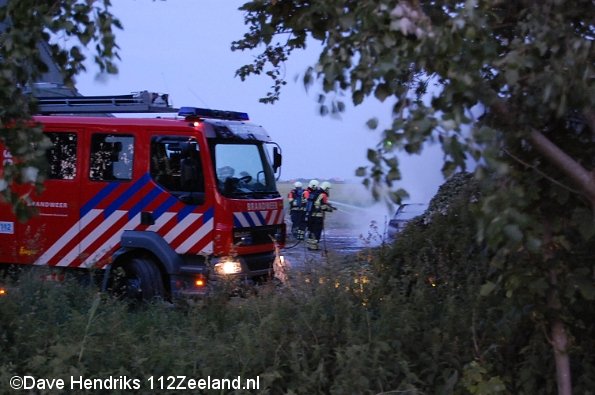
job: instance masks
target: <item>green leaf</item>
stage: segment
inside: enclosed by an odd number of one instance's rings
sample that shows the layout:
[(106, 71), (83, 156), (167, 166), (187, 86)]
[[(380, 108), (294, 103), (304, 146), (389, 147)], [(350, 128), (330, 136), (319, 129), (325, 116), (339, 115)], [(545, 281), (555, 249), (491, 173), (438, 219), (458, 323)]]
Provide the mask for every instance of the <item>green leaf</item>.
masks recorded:
[(353, 102), (356, 106), (362, 103), (363, 101), (364, 96), (364, 92), (360, 90), (357, 90), (353, 92), (352, 97)]
[(488, 282), (482, 285), (480, 289), (480, 295), (485, 297), (492, 293), (493, 291), (497, 286), (497, 284), (493, 282), (489, 281)]
[(382, 83), (384, 84), (379, 84), (376, 88), (374, 94), (377, 99), (382, 102), (391, 94), (390, 88), (388, 84)]
[(375, 130), (378, 126), (378, 119), (376, 118), (370, 118), (366, 123), (367, 127), (372, 130)]
[(573, 222), (576, 223), (579, 231), (584, 240), (588, 240), (595, 235), (595, 222), (589, 210), (585, 208), (576, 208), (573, 213), (572, 218)]
[(377, 164), (379, 161), (378, 152), (372, 149), (368, 149), (367, 152), (367, 159), (371, 162)]
[(515, 242), (519, 242), (523, 239), (523, 234), (518, 225), (514, 224), (510, 224), (505, 226), (503, 230), (506, 236), (510, 239)]
[(590, 273), (586, 273), (586, 274), (582, 276), (578, 275), (573, 275), (569, 281), (575, 289), (577, 289), (583, 298), (589, 301), (595, 301), (595, 284), (593, 279), (590, 275)]
[(519, 75), (518, 70), (514, 69), (508, 69), (505, 74), (506, 76), (507, 83), (512, 86), (516, 85), (518, 81), (519, 77)]
[(579, 290), (582, 295), (586, 300), (590, 301), (594, 301), (595, 299), (595, 286), (591, 283), (585, 283), (583, 282), (579, 284)]

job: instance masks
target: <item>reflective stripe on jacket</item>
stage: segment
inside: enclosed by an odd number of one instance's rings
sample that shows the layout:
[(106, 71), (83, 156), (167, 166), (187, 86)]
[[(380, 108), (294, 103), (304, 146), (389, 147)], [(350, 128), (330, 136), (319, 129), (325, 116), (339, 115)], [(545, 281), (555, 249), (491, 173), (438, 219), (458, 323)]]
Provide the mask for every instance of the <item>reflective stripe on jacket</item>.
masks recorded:
[(324, 216), (324, 211), (332, 211), (332, 210), (328, 203), (328, 195), (325, 191), (319, 193), (319, 195), (314, 202), (313, 208), (312, 211), (312, 216), (317, 216), (319, 217)]

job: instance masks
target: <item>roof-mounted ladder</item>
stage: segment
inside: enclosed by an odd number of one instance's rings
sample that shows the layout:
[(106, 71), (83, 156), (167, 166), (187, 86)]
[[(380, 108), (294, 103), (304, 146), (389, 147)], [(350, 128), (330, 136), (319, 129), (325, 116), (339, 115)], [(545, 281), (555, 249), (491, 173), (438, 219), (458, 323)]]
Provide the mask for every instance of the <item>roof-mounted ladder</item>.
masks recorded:
[(38, 113), (42, 115), (59, 114), (82, 114), (105, 113), (165, 113), (176, 112), (179, 110), (168, 104), (168, 95), (145, 91), (141, 91), (127, 95), (107, 96), (83, 96), (61, 97), (37, 97), (38, 105)]

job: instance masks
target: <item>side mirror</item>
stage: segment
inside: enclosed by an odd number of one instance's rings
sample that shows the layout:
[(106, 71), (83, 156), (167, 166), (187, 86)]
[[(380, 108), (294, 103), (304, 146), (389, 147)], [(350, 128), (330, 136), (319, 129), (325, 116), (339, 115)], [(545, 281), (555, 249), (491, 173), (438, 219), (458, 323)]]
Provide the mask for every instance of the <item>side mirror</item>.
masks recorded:
[(279, 148), (277, 147), (273, 147), (273, 170), (276, 172), (281, 167), (282, 163), (282, 156)]

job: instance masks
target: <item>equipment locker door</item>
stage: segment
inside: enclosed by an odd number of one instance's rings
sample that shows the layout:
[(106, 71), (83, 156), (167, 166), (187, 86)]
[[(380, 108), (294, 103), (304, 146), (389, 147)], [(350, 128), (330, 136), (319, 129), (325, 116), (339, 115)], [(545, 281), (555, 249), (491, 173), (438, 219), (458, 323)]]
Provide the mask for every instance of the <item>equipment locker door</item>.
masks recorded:
[(38, 265), (63, 266), (68, 266), (67, 256), (78, 256), (78, 250), (72, 241), (78, 236), (79, 205), (79, 196), (81, 173), (81, 143), (78, 131), (61, 129), (57, 130), (45, 130), (45, 134), (51, 140), (52, 146), (46, 151), (47, 165), (47, 178), (44, 183), (44, 190), (40, 193), (31, 193), (31, 203), (37, 211), (37, 215), (18, 226), (18, 253), (21, 263), (34, 263)]

